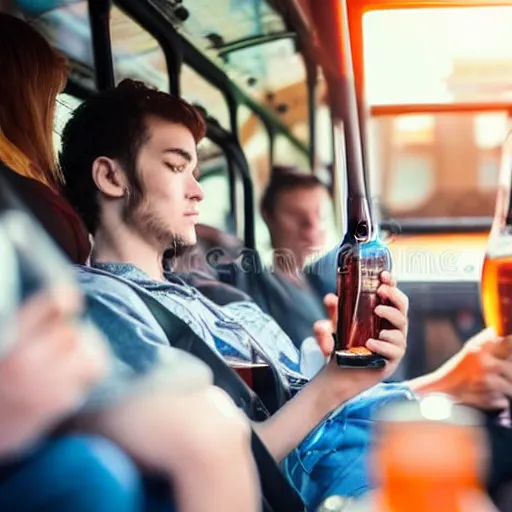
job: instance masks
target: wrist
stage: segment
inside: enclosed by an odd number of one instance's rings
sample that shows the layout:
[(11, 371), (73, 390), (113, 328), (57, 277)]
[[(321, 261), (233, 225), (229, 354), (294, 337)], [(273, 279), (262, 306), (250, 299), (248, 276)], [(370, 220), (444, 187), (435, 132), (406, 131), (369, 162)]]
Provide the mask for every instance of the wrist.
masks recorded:
[(320, 372), (317, 378), (320, 383), (320, 399), (323, 407), (328, 413), (333, 411), (342, 404), (368, 389), (375, 384), (375, 379), (371, 372), (373, 371), (346, 368), (342, 369), (336, 366), (332, 361), (325, 367), (324, 371)]

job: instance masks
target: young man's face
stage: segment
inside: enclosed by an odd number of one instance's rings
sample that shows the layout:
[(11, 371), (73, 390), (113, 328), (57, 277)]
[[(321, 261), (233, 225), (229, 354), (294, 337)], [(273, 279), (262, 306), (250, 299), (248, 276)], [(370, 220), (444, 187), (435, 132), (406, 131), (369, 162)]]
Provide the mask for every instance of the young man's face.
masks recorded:
[(271, 233), (274, 249), (286, 249), (291, 251), (294, 255), (298, 265), (302, 265), (307, 257), (319, 250), (323, 249), (326, 242), (326, 236), (323, 221), (325, 206), (329, 201), (328, 193), (322, 186), (310, 188), (295, 188), (281, 192), (277, 195), (277, 199), (273, 215), (267, 219), (268, 226)]
[(199, 204), (203, 197), (202, 190), (197, 180), (198, 168), (196, 145), (193, 135), (185, 126), (156, 118), (149, 118), (147, 122), (149, 137), (140, 150), (137, 158), (136, 165), (142, 189), (142, 200), (135, 210), (127, 213), (127, 221), (147, 239), (155, 240), (167, 249), (182, 245), (192, 245), (196, 243), (196, 234), (195, 227), (198, 221)]

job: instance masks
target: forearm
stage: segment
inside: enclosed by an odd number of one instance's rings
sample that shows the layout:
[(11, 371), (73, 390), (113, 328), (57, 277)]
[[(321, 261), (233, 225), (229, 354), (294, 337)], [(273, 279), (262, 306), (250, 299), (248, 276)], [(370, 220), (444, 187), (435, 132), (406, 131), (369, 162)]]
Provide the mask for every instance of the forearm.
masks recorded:
[(279, 462), (303, 441), (306, 437), (326, 416), (340, 405), (367, 388), (359, 379), (344, 379), (338, 378), (333, 385), (334, 379), (328, 377), (329, 369), (322, 371), (291, 400), (286, 404), (268, 420), (254, 425), (255, 430), (275, 459)]
[(21, 408), (15, 407), (2, 403), (0, 406), (0, 460), (4, 460), (15, 459), (22, 456), (28, 452), (42, 440), (43, 440), (55, 429), (55, 425), (59, 423), (60, 417), (57, 413), (53, 413), (45, 411), (42, 412), (35, 409)]
[(408, 381), (406, 382), (413, 391), (418, 394), (437, 393), (444, 393), (450, 395), (455, 395), (457, 386), (453, 379), (441, 369), (438, 370)]
[(176, 509), (185, 512), (208, 512), (212, 510), (220, 510), (228, 512), (255, 512), (259, 510), (260, 498), (258, 479), (251, 452), (249, 442), (241, 444), (238, 438), (233, 439), (233, 446), (227, 446), (223, 441), (218, 445), (213, 442), (204, 442), (200, 439), (204, 430), (209, 428), (207, 417), (201, 423), (187, 421), (184, 411), (175, 410), (179, 421), (167, 422), (168, 432), (164, 439), (157, 434), (152, 442), (152, 432), (145, 432), (146, 440), (141, 442), (133, 436), (127, 434), (123, 427), (105, 427), (108, 423), (108, 417), (96, 422), (93, 428), (98, 434), (107, 436), (122, 447), (137, 462), (143, 473), (155, 471), (166, 474), (173, 489), (174, 505)]
[[(259, 495), (258, 480), (249, 440), (250, 431), (246, 419), (223, 392), (211, 386), (207, 389), (176, 396), (166, 393), (156, 393), (146, 396), (136, 397), (104, 410), (99, 410), (81, 419), (81, 427), (108, 437), (121, 446), (139, 465), (144, 470), (156, 470), (169, 476), (174, 492), (177, 508), (186, 512), (199, 512), (211, 510), (222, 510), (235, 512), (239, 510), (256, 511), (259, 505)], [(232, 486), (235, 480), (237, 484), (235, 491)]]
[(171, 475), (176, 507), (180, 512), (207, 512), (214, 511), (237, 512), (255, 512), (260, 510), (261, 500), (257, 474), (255, 466), (247, 463), (252, 460), (252, 455), (248, 444), (247, 450), (234, 453), (231, 452), (229, 457), (218, 453), (214, 458), (207, 451), (201, 458), (189, 461), (182, 459), (178, 461)]

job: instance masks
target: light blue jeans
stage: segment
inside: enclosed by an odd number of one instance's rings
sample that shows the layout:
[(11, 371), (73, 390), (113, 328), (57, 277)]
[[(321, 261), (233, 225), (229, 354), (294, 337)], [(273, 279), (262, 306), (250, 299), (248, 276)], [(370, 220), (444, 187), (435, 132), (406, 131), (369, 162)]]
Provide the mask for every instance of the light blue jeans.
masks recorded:
[(409, 387), (400, 383), (385, 383), (378, 385), (355, 397), (336, 410), (303, 441), (298, 449), (294, 450), (283, 462), (283, 469), (289, 480), (300, 494), (310, 510), (315, 510), (322, 501), (333, 495), (341, 495), (349, 497), (359, 497), (373, 488), (368, 465), (368, 457), (372, 444), (375, 420), (381, 407), (398, 400), (415, 399)]

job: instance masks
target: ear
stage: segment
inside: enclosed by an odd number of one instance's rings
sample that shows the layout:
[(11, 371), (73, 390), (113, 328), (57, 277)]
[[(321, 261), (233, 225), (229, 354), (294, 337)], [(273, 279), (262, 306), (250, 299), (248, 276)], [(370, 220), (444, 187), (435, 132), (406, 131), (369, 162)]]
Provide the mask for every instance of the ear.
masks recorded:
[(92, 169), (92, 177), (98, 189), (109, 198), (120, 198), (124, 196), (128, 188), (128, 185), (126, 177), (123, 171), (115, 161), (106, 157), (99, 157), (93, 162)]

